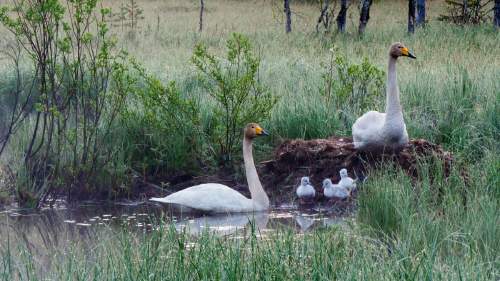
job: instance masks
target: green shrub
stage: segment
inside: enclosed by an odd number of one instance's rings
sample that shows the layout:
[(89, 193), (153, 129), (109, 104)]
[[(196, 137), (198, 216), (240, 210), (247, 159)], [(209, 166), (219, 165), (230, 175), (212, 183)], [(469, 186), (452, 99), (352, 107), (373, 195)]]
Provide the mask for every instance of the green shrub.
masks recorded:
[(323, 64), (322, 63), (323, 71), (322, 77), (324, 82), (324, 86), (320, 92), (328, 102), (332, 101), (339, 105), (344, 105), (356, 108), (354, 109), (364, 111), (378, 102), (379, 102), (384, 95), (384, 79), (385, 73), (369, 61), (367, 57), (364, 57), (362, 62), (358, 64), (349, 61), (345, 54), (341, 54), (337, 48), (330, 48), (331, 55), (328, 62)]
[(125, 110), (123, 117), (123, 125), (125, 129), (128, 162), (131, 168), (143, 176), (162, 177), (181, 171), (188, 172), (198, 167), (197, 163), (203, 156), (202, 143), (203, 139), (200, 135), (199, 105), (192, 99), (182, 95), (174, 81), (166, 85), (153, 75), (148, 73), (145, 69), (136, 62), (135, 66), (140, 82), (135, 90), (135, 95), (130, 97), (129, 106)]
[(214, 155), (218, 159), (220, 164), (230, 165), (237, 150), (242, 127), (249, 122), (259, 122), (267, 118), (277, 101), (277, 97), (272, 95), (259, 81), (258, 73), (260, 64), (260, 59), (254, 55), (249, 39), (243, 35), (234, 33), (227, 42), (227, 53), (226, 58), (220, 58), (210, 53), (202, 43), (197, 45), (191, 60), (200, 73), (199, 77), (205, 90), (216, 103), (212, 110), (212, 119), (205, 131)]
[(15, 129), (8, 131), (9, 137), (3, 139), (6, 144), (11, 137), (23, 140), (19, 149), (22, 153), (17, 161), (21, 163), (16, 171), (18, 182), (18, 194), (21, 204), (36, 205), (55, 194), (79, 198), (110, 192), (98, 189), (99, 179), (114, 179), (113, 171), (119, 166), (112, 163), (119, 147), (110, 143), (116, 124), (117, 117), (124, 106), (131, 87), (137, 81), (129, 74), (128, 55), (116, 48), (116, 43), (108, 34), (108, 28), (104, 20), (110, 11), (106, 9), (97, 10), (97, 0), (68, 0), (63, 3), (57, 0), (39, 2), (27, 1), (15, 1), (12, 8), (2, 7), (0, 11), (0, 21), (14, 36), (16, 41), (23, 53), (12, 55), (15, 66), (19, 69), (18, 58), (29, 58), (30, 69), (34, 74), (29, 81), (24, 81), (19, 74), (15, 77), (17, 88), (12, 94), (17, 102), (12, 110), (14, 117), (8, 127)]
[(322, 64), (323, 71), (322, 72), (323, 85), (320, 89), (321, 94), (325, 100), (326, 104), (331, 105), (337, 109), (337, 113), (341, 113), (341, 118), (351, 123), (351, 119), (358, 116), (368, 110), (372, 110), (378, 108), (383, 101), (384, 91), (384, 72), (369, 61), (365, 56), (362, 62), (358, 64), (351, 62), (345, 54), (340, 53), (338, 49), (334, 47), (330, 49), (330, 56), (328, 61)]

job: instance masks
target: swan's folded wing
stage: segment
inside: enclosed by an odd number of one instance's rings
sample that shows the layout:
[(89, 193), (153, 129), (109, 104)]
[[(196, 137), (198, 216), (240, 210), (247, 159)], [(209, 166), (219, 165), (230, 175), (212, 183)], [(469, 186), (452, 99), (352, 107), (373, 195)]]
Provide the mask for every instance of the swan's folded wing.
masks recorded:
[(162, 198), (152, 198), (149, 200), (163, 203), (183, 205), (198, 210), (216, 212), (238, 212), (247, 211), (252, 208), (252, 201), (230, 187), (221, 184), (211, 183), (203, 184), (187, 188)]
[(381, 128), (383, 125), (385, 121), (385, 113), (381, 113), (376, 111), (369, 111), (364, 114), (359, 118), (356, 121), (353, 125), (353, 131), (359, 130), (363, 130), (375, 128)]
[(352, 134), (354, 143), (357, 148), (364, 145), (366, 141), (373, 141), (377, 140), (385, 122), (385, 113), (381, 113), (376, 111), (369, 111), (356, 120), (352, 127)]

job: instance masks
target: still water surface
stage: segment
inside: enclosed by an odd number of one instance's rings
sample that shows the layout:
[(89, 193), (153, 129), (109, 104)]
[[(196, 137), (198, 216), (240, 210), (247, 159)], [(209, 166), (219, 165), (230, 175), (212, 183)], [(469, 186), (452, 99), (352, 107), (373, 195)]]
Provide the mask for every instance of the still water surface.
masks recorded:
[(16, 209), (5, 210), (0, 212), (0, 249), (4, 254), (8, 247), (23, 247), (33, 255), (40, 265), (50, 267), (52, 262), (50, 256), (51, 252), (56, 249), (63, 252), (70, 251), (76, 243), (91, 251), (99, 243), (98, 239), (109, 239), (124, 232), (136, 234), (142, 236), (158, 230), (160, 224), (172, 226), (179, 232), (183, 232), (194, 237), (205, 231), (213, 232), (217, 235), (226, 236), (237, 239), (251, 228), (251, 221), (257, 227), (260, 235), (265, 235), (278, 229), (288, 229), (298, 234), (331, 225), (341, 225), (350, 220), (350, 216), (342, 216), (333, 209), (317, 206), (302, 211), (291, 205), (284, 205), (275, 208), (271, 211), (252, 214), (237, 214), (205, 215), (179, 212), (158, 204), (143, 203), (125, 203), (109, 205), (91, 204), (69, 207), (62, 206), (55, 208), (48, 208), (37, 211)]

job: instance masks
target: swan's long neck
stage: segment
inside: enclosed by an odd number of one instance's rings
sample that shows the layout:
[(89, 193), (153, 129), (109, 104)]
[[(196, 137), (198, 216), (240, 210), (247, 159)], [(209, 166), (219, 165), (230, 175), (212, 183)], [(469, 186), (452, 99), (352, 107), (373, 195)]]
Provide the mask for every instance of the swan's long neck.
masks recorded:
[(400, 102), (399, 90), (397, 81), (396, 66), (396, 59), (389, 54), (388, 73), (387, 79), (386, 108), (386, 125), (394, 125), (394, 123), (402, 123), (403, 121), (402, 108)]
[(269, 208), (269, 199), (262, 186), (258, 176), (256, 168), (254, 163), (252, 149), (252, 141), (244, 136), (243, 143), (243, 155), (246, 175), (247, 181), (251, 195), (252, 200), (262, 208)]

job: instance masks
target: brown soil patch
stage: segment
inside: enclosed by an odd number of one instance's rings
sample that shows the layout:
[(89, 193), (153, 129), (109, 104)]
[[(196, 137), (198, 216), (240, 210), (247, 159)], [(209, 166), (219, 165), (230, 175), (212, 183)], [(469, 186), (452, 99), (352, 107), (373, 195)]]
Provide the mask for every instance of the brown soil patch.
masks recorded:
[(309, 176), (317, 191), (321, 193), (322, 181), (326, 178), (331, 178), (334, 183), (340, 181), (339, 170), (346, 167), (350, 176), (354, 178), (358, 177), (362, 178), (371, 170), (382, 166), (393, 165), (401, 167), (405, 172), (417, 181), (420, 177), (417, 168), (419, 161), (433, 161), (437, 165), (442, 165), (443, 171), (447, 178), (450, 174), (453, 161), (453, 157), (451, 153), (443, 150), (440, 146), (421, 139), (413, 139), (400, 153), (390, 154), (381, 153), (377, 154), (361, 152), (356, 150), (350, 137), (332, 137), (328, 139), (302, 140), (287, 140), (275, 149), (273, 160), (262, 162), (260, 169), (261, 180), (269, 193), (274, 193), (273, 199), (280, 201), (280, 198), (293, 197), (295, 188), (303, 176)]

